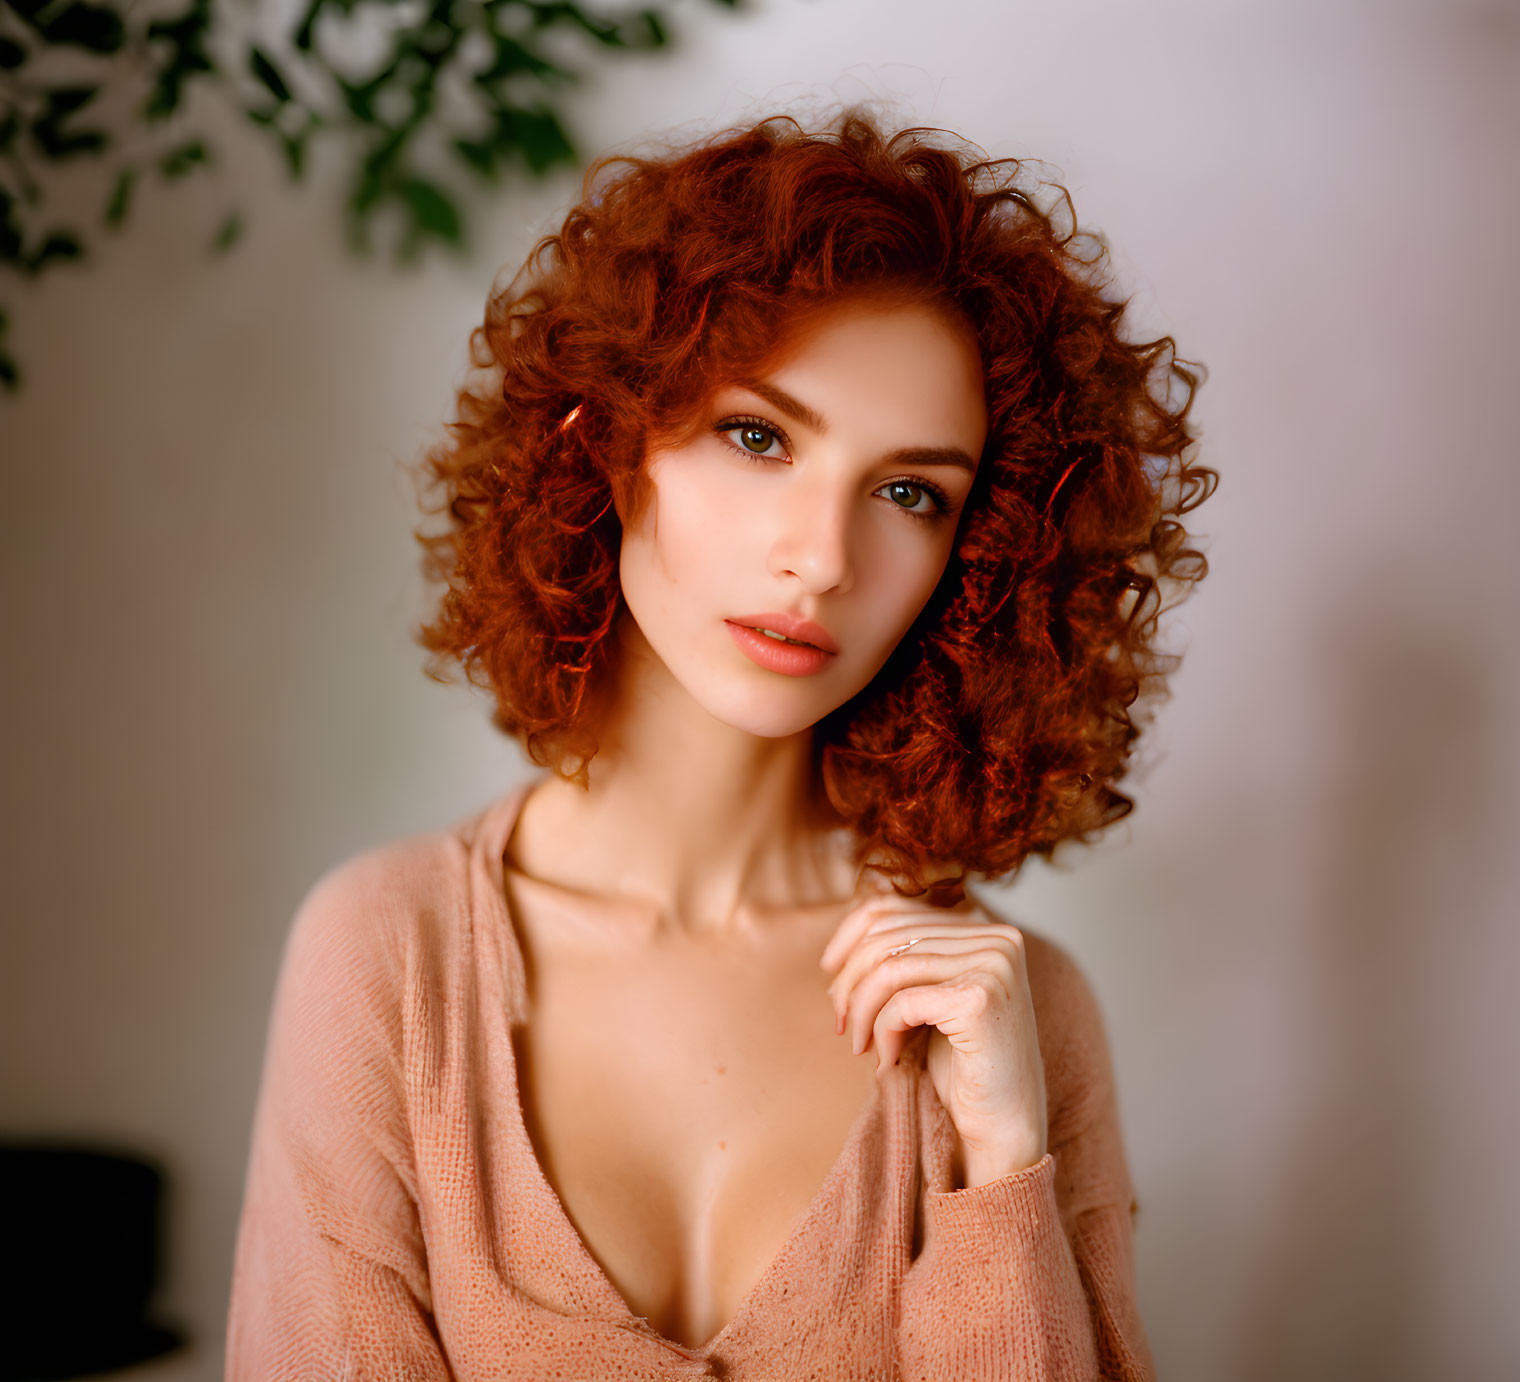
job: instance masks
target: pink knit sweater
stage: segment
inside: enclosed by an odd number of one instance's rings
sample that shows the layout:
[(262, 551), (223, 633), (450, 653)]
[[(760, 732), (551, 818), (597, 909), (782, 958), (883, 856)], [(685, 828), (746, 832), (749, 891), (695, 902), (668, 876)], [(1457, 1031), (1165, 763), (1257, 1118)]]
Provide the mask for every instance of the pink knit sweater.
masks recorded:
[(456, 826), (378, 847), (331, 870), (306, 896), (289, 935), (272, 1017), (234, 1266), (227, 1351), (229, 1381), (393, 1379), (525, 1382), (543, 1379), (900, 1379), (904, 1382), (974, 1382), (978, 1379), (1152, 1379), (1152, 1362), (1134, 1300), (1131, 1237), (1134, 1208), (1102, 1020), (1089, 987), (1065, 951), (1026, 931), (1028, 967), (1046, 1073), (1050, 1152), (1032, 1167), (972, 1190), (951, 1186), (952, 1126), (924, 1066), (925, 1039), (910, 1042), (899, 1065), (883, 1076), (812, 1203), (726, 1328), (699, 1350), (668, 1340), (628, 1308), (577, 1233), (531, 1147), (518, 1097), (510, 1028), (527, 1016), (523, 963), (504, 889), (502, 855), (528, 783)]

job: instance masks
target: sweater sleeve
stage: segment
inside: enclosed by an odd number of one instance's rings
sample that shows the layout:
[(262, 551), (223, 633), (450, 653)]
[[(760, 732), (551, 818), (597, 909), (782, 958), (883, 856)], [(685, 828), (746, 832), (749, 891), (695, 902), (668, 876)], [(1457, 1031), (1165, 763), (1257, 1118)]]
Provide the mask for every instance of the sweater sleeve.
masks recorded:
[(272, 1010), (233, 1269), (225, 1374), (229, 1382), (406, 1379), (410, 1382), (444, 1382), (451, 1374), (432, 1322), (427, 1265), (416, 1202), (413, 1162), (402, 1085), (401, 1005), (405, 981), (404, 949), (386, 915), (405, 891), (388, 886), (384, 855), (378, 850), (335, 868), (314, 887), (298, 910), (287, 942)]
[(1132, 1231), (1136, 1207), (1122, 1144), (1110, 1055), (1099, 1007), (1081, 972), (1065, 952), (1045, 941), (1041, 946), (1045, 1000), (1037, 1010), (1050, 1113), (1049, 1151), (1033, 1166), (973, 1189), (927, 1188), (923, 1200), (923, 1246), (903, 1280), (898, 1340), (902, 1382), (924, 1382), (951, 1377), (973, 1382), (1154, 1382), (1154, 1366), (1135, 1300)]

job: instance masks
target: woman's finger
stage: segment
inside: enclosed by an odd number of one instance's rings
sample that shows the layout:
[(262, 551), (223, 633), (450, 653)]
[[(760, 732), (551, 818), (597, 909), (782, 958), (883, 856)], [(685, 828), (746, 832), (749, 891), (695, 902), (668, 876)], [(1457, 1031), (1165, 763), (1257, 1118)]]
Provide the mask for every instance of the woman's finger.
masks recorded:
[[(846, 1010), (855, 987), (862, 977), (895, 952), (904, 954), (937, 951), (941, 953), (963, 952), (984, 945), (1003, 945), (1011, 962), (1017, 959), (1017, 954), (1011, 927), (996, 921), (983, 925), (963, 922), (949, 922), (915, 916), (905, 923), (883, 928), (862, 938), (845, 960), (827, 990), (838, 1016)], [(912, 942), (911, 950), (905, 949)]]
[(908, 955), (951, 954), (964, 947), (961, 943), (964, 939), (957, 928), (925, 921), (915, 916), (908, 924), (889, 927), (865, 936), (850, 953), (828, 988), (828, 995), (836, 1016), (836, 1033), (845, 1031), (852, 999), (862, 978), (878, 966)]
[(936, 983), (919, 984), (899, 989), (885, 1002), (873, 1020), (871, 1035), (877, 1049), (877, 1075), (897, 1063), (913, 1031), (922, 1025), (937, 1028), (963, 1026), (985, 1009), (988, 1000), (985, 990), (960, 978)]
[(926, 910), (920, 898), (902, 898), (893, 891), (869, 897), (845, 914), (820, 956), (820, 967), (831, 970), (846, 956), (859, 939), (884, 917), (889, 925), (892, 917)]
[(1004, 949), (984, 943), (964, 948), (957, 947), (946, 953), (916, 949), (886, 958), (862, 978), (851, 995), (845, 1013), (845, 1024), (850, 1036), (852, 1053), (860, 1054), (869, 1048), (878, 1014), (898, 991), (911, 986), (956, 982), (986, 987), (990, 981), (1005, 1002), (1010, 1000), (1018, 977)]

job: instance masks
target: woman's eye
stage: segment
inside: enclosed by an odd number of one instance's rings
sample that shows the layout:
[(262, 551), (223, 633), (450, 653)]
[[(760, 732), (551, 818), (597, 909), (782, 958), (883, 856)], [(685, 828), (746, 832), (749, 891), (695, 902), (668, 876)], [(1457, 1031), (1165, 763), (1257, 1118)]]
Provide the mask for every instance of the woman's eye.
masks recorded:
[(884, 486), (881, 492), (885, 493), (892, 502), (907, 512), (928, 515), (938, 511), (940, 506), (927, 488), (914, 482), (896, 481)]
[[(780, 442), (777, 434), (765, 427), (749, 423), (735, 425), (724, 429), (724, 434), (733, 439), (735, 443), (748, 453), (758, 456), (765, 456), (779, 453)], [(777, 452), (772, 451), (773, 447), (778, 448)]]

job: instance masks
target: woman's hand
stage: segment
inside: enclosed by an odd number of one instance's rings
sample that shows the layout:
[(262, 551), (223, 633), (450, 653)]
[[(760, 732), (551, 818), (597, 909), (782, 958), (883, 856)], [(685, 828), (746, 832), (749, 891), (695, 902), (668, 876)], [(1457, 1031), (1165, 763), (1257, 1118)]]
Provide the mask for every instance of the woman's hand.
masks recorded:
[(959, 1138), (960, 1168), (967, 1189), (1036, 1164), (1046, 1152), (1047, 1127), (1045, 1086), (1021, 933), (968, 897), (950, 909), (887, 892), (870, 898), (844, 916), (820, 958), (822, 968), (838, 971), (829, 988), (840, 1034), (848, 1033), (857, 1055), (876, 1044), (879, 1073), (897, 1061), (913, 1027), (932, 1025), (926, 1062), (937, 1092)]

